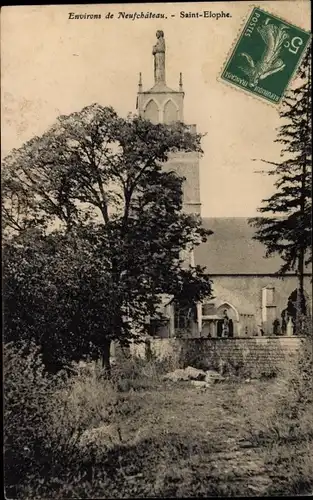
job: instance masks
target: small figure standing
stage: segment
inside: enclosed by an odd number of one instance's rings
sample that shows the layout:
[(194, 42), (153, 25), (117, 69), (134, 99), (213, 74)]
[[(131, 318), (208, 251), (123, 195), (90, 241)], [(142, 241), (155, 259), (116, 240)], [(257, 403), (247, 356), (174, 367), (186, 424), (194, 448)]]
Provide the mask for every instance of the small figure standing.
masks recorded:
[(280, 323), (278, 318), (276, 318), (273, 323), (273, 335), (277, 336), (278, 335), (280, 334)]
[(155, 83), (165, 83), (165, 47), (164, 32), (160, 30), (156, 31), (157, 43), (153, 47), (152, 53), (154, 56), (154, 75)]
[(227, 310), (224, 310), (223, 313), (222, 334), (222, 338), (230, 336), (229, 335), (229, 325), (230, 321), (227, 312)]

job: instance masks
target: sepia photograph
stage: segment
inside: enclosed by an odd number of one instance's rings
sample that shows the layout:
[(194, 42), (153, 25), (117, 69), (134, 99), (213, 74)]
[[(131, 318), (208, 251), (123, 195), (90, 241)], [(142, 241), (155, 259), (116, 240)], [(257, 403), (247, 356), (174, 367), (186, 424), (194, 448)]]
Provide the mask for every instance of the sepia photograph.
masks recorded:
[(313, 419), (312, 218), (311, 2), (304, 0), (231, 1), (38, 5), (4, 6), (1, 11), (1, 186), (2, 216), (4, 492), (6, 499), (79, 499), (313, 496)]

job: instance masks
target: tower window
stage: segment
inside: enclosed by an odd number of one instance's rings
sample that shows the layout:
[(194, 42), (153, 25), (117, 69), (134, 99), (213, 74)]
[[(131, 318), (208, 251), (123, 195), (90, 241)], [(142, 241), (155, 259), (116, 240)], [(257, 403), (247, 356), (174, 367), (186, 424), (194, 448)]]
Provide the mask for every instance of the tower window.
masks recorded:
[(164, 122), (165, 124), (169, 124), (173, 122), (177, 121), (177, 109), (172, 100), (168, 100), (170, 101), (167, 101), (164, 107)]
[(154, 100), (150, 100), (147, 105), (145, 109), (144, 114), (145, 119), (149, 120), (153, 123), (155, 124), (159, 123), (159, 112), (158, 107), (155, 101)]

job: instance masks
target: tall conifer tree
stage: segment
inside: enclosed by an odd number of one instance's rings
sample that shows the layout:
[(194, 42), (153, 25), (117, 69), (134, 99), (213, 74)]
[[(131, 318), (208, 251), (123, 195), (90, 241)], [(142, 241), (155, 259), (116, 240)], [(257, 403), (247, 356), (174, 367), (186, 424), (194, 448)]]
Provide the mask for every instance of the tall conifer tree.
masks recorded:
[(279, 275), (284, 275), (289, 271), (294, 270), (298, 276), (297, 298), (296, 331), (300, 332), (302, 328), (302, 318), (307, 313), (304, 295), (304, 275), (306, 266), (312, 262), (312, 218), (311, 214), (312, 204), (312, 193), (311, 189), (312, 177), (312, 136), (311, 85), (311, 50), (308, 50), (299, 70), (297, 86), (286, 94), (280, 114), (282, 122), (275, 142), (282, 144), (281, 161), (276, 162), (261, 160), (273, 166), (267, 174), (276, 176), (275, 193), (267, 199), (262, 200), (262, 205), (258, 210), (267, 216), (254, 218), (249, 221), (257, 230), (254, 238), (266, 245), (268, 257), (274, 254), (279, 254), (284, 262), (278, 271)]

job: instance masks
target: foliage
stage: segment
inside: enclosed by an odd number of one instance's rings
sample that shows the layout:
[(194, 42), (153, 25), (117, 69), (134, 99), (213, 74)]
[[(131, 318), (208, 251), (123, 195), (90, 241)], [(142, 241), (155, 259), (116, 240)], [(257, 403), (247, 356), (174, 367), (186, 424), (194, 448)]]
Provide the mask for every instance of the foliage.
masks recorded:
[[(146, 317), (161, 317), (158, 308), (163, 293), (173, 295), (178, 301), (193, 303), (210, 294), (212, 283), (202, 267), (185, 267), (182, 252), (206, 239), (211, 232), (202, 228), (200, 218), (182, 212), (182, 179), (173, 171), (164, 171), (163, 164), (177, 151), (201, 153), (201, 135), (193, 134), (184, 124), (156, 125), (137, 117), (119, 118), (113, 109), (93, 104), (76, 113), (60, 117), (55, 125), (42, 136), (34, 138), (5, 158), (3, 172), (3, 211), (6, 259), (4, 276), (8, 296), (6, 310), (10, 331), (25, 320), (25, 335), (38, 327), (35, 338), (57, 339), (63, 351), (60, 356), (61, 360), (67, 345), (67, 354), (87, 353), (88, 340), (108, 359), (110, 341), (115, 338), (126, 345), (133, 336), (147, 331)], [(28, 280), (28, 300), (33, 300), (35, 308), (33, 321), (21, 299), (22, 282), (24, 291)], [(11, 304), (14, 300), (21, 317), (14, 319)]]
[(311, 189), (312, 177), (312, 123), (311, 100), (311, 51), (307, 52), (299, 72), (298, 85), (286, 94), (280, 114), (282, 122), (276, 141), (282, 145), (281, 155), (282, 160), (278, 162), (263, 160), (274, 167), (267, 173), (276, 177), (275, 185), (276, 191), (270, 198), (263, 200), (263, 206), (258, 210), (268, 216), (255, 218), (250, 221), (257, 229), (255, 238), (265, 244), (267, 248), (267, 256), (277, 253), (283, 258), (283, 264), (278, 272), (283, 275), (290, 270), (295, 270), (299, 279), (299, 313), (306, 314), (303, 290), (303, 277), (305, 266), (312, 262), (312, 219), (311, 215), (312, 207)]
[(298, 364), (295, 369), (291, 371), (288, 378), (290, 387), (289, 390), (290, 405), (292, 408), (294, 415), (299, 416), (302, 412), (307, 410), (308, 405), (313, 405), (312, 385), (313, 381), (313, 348), (312, 342), (313, 338), (311, 332), (310, 336), (306, 339), (302, 341), (298, 357)]
[(131, 395), (121, 398), (112, 384), (100, 377), (96, 370), (83, 371), (76, 363), (72, 365), (72, 376), (67, 376), (64, 371), (52, 376), (45, 371), (39, 348), (32, 343), (20, 342), (19, 345), (6, 344), (4, 350), (4, 452), (6, 493), (9, 498), (24, 497), (28, 490), (31, 497), (43, 498), (42, 493), (50, 498), (49, 488), (57, 489), (70, 483), (72, 477), (84, 477), (95, 463), (95, 451), (99, 456), (99, 451), (90, 440), (92, 430), (107, 426), (110, 430), (105, 442), (102, 440), (101, 457), (113, 446), (120, 443), (119, 424), (125, 417), (135, 412), (138, 406), (131, 399)]
[(270, 496), (285, 496), (312, 495), (313, 481), (313, 465), (312, 440), (305, 440), (301, 442), (297, 440), (290, 445), (276, 443), (271, 446), (269, 451), (267, 465), (268, 470), (277, 470), (277, 479), (268, 492)]
[[(22, 342), (20, 346), (6, 345), (4, 350), (4, 451), (6, 492), (9, 496), (18, 490), (20, 484), (24, 482), (27, 476), (41, 476), (55, 457), (57, 450), (51, 448), (52, 441), (49, 432), (48, 415), (55, 409), (50, 397), (58, 387), (62, 386), (62, 378), (60, 373), (58, 377), (49, 377), (44, 371), (38, 348), (34, 344), (28, 345)], [(60, 452), (65, 451), (60, 448)]]
[(4, 276), (4, 315), (5, 327), (4, 338), (6, 342), (32, 339), (41, 346), (44, 364), (50, 370), (55, 371), (67, 365), (73, 360), (83, 359), (87, 356), (99, 357), (99, 346), (104, 329), (103, 324), (109, 321), (108, 313), (111, 299), (108, 274), (97, 251), (97, 247), (89, 244), (87, 240), (75, 239), (69, 234), (52, 233), (44, 237), (35, 229), (22, 234), (4, 246), (3, 272)]
[(285, 369), (275, 383), (270, 398), (265, 405), (263, 400), (255, 401), (252, 394), (248, 395), (248, 401), (251, 406), (248, 410), (249, 418), (246, 425), (249, 433), (249, 439), (256, 446), (263, 447), (265, 466), (266, 470), (277, 479), (273, 482), (268, 493), (274, 495), (280, 495), (303, 494), (312, 492), (313, 484), (313, 456), (312, 452), (313, 438), (312, 414), (313, 408), (312, 388), (313, 376), (313, 362), (312, 339), (304, 339), (298, 354), (298, 358), (293, 356), (285, 366)]
[(175, 360), (170, 356), (166, 356), (161, 359), (157, 356), (155, 352), (151, 349), (149, 343), (146, 346), (146, 357), (141, 357), (133, 354), (131, 355), (126, 353), (118, 355), (118, 361), (112, 370), (112, 375), (111, 379), (118, 391), (125, 392), (129, 391), (156, 390), (161, 384), (163, 375), (175, 369), (176, 365)]

